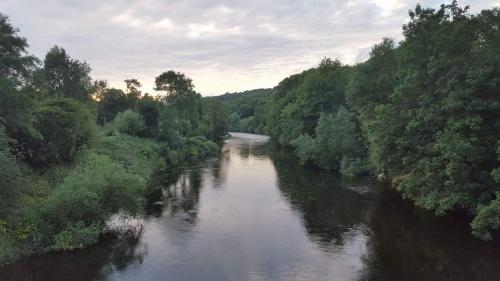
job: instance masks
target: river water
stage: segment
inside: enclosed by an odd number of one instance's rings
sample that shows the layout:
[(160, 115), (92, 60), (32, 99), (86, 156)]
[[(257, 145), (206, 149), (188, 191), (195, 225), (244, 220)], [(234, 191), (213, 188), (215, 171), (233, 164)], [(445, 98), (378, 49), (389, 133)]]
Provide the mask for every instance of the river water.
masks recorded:
[(0, 269), (0, 280), (58, 281), (63, 280), (170, 280), (365, 280), (500, 280), (500, 246), (498, 241), (485, 243), (471, 238), (463, 214), (438, 218), (401, 199), (397, 193), (371, 178), (347, 179), (333, 174), (299, 166), (290, 153), (272, 144), (264, 135), (234, 134), (225, 144), (220, 156), (188, 167), (177, 174), (161, 177), (162, 189), (151, 197), (152, 202), (160, 199), (164, 204), (151, 204), (144, 222), (144, 231), (138, 239), (109, 239), (84, 250), (33, 257)]

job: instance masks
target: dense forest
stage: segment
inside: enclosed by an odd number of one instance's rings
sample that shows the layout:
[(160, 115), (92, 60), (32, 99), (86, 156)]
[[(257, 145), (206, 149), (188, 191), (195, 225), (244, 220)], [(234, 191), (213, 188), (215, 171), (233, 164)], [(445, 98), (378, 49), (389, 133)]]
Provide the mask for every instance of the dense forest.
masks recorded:
[(215, 99), (203, 98), (195, 92), (192, 80), (180, 72), (166, 71), (155, 79), (156, 90), (164, 92), (162, 96), (154, 97), (140, 91), (141, 83), (135, 79), (125, 79), (127, 91), (111, 88), (102, 80), (93, 80), (90, 76), (91, 68), (87, 63), (70, 57), (62, 47), (54, 46), (42, 60), (27, 54), (27, 42), (12, 25), (6, 15), (0, 14), (0, 250), (0, 265), (24, 255), (49, 251), (80, 248), (96, 243), (100, 236), (111, 231), (106, 224), (113, 214), (138, 215), (144, 210), (145, 199), (151, 188), (147, 182), (156, 170), (172, 170), (189, 160), (217, 153), (221, 138), (226, 135), (225, 118), (220, 104)]
[(403, 38), (399, 43), (387, 38), (374, 46), (367, 61), (353, 66), (343, 64), (339, 61), (326, 58), (316, 67), (284, 79), (274, 89), (228, 95), (219, 98), (226, 107), (229, 129), (234, 130), (269, 134), (283, 145), (292, 147), (302, 164), (309, 163), (325, 169), (337, 170), (347, 176), (370, 174), (390, 179), (395, 188), (418, 205), (441, 215), (453, 210), (466, 210), (473, 216), (472, 231), (475, 236), (485, 240), (492, 239), (492, 231), (500, 227), (500, 10), (496, 8), (471, 15), (466, 7), (461, 9), (454, 0), (450, 5), (442, 5), (439, 10), (423, 8), (419, 5), (409, 13), (410, 19), (403, 27)]
[(238, 93), (228, 93), (214, 97), (224, 105), (224, 110), (227, 122), (228, 129), (234, 132), (241, 131), (251, 133), (255, 133), (264, 134), (268, 133), (267, 128), (267, 115), (270, 110), (270, 104), (268, 101), (269, 94), (271, 93), (271, 89), (256, 89)]

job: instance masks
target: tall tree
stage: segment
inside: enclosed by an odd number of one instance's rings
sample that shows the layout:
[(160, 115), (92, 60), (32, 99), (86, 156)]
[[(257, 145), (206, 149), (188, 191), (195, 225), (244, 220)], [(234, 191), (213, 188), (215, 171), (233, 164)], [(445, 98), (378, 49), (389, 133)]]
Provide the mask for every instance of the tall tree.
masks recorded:
[(161, 99), (167, 106), (171, 106), (178, 111), (180, 118), (190, 123), (191, 131), (195, 132), (202, 114), (201, 99), (201, 95), (194, 91), (194, 86), (191, 79), (181, 72), (177, 72), (170, 70), (159, 75), (155, 80), (156, 90), (161, 91), (165, 91), (166, 95)]
[(90, 76), (91, 67), (85, 62), (81, 62), (77, 60), (70, 58), (66, 51), (58, 46), (53, 46), (46, 55), (44, 62), (44, 68), (48, 86), (49, 94), (56, 97), (70, 97), (82, 101), (89, 101), (91, 97), (91, 90), (92, 84)]

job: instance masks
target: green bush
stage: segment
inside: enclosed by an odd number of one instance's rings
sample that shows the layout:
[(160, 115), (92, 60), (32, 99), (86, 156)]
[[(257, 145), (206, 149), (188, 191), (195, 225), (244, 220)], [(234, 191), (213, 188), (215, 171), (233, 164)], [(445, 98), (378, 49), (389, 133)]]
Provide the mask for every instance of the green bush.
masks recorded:
[(19, 249), (19, 245), (16, 240), (12, 239), (1, 234), (0, 235), (0, 266), (8, 263), (19, 258), (21, 255), (21, 249)]
[(51, 100), (42, 105), (36, 114), (36, 119), (35, 126), (42, 136), (42, 141), (35, 141), (32, 148), (33, 152), (33, 162), (40, 164), (53, 164), (61, 162), (70, 162), (74, 160), (85, 145), (90, 144), (95, 138), (97, 134), (97, 127), (95, 123), (96, 116), (83, 104), (72, 99), (66, 98), (60, 98)]
[(471, 225), (474, 235), (484, 240), (492, 240), (492, 231), (496, 230), (500, 228), (500, 192), (497, 192), (495, 200), (490, 201), (488, 205), (479, 207), (477, 215), (472, 222)]
[(294, 147), (301, 163), (310, 161), (323, 168), (339, 170), (343, 174), (349, 176), (354, 176), (362, 174), (369, 170), (366, 160), (366, 151), (360, 129), (355, 115), (344, 107), (342, 105), (336, 114), (322, 114), (315, 129), (316, 138), (313, 138), (308, 135), (301, 135), (291, 143)]
[(102, 227), (98, 224), (91, 224), (87, 226), (82, 222), (80, 221), (75, 224), (68, 227), (56, 235), (54, 239), (54, 244), (52, 248), (55, 250), (71, 250), (79, 248), (83, 248), (90, 245), (95, 244), (100, 236)]
[(94, 236), (96, 225), (102, 225), (111, 215), (121, 211), (130, 214), (137, 214), (142, 208), (144, 201), (144, 192), (146, 184), (146, 180), (140, 176), (130, 173), (107, 156), (88, 153), (82, 157), (79, 164), (54, 190), (49, 196), (45, 208), (42, 212), (43, 216), (41, 222), (48, 225), (41, 227), (47, 236), (54, 237), (54, 247), (58, 249), (69, 249), (73, 247), (78, 248), (91, 242)]
[(125, 111), (118, 113), (112, 122), (111, 127), (116, 129), (118, 132), (135, 136), (142, 136), (144, 132), (145, 128), (145, 123), (143, 118), (140, 113), (134, 111), (129, 109)]
[(164, 161), (161, 157), (162, 146), (158, 143), (152, 140), (143, 138), (136, 137), (124, 134), (116, 134), (118, 135), (103, 136), (98, 144), (93, 149), (96, 153), (109, 156), (112, 160), (119, 164), (130, 172), (139, 175), (145, 179), (148, 179), (155, 170), (163, 167)]
[(5, 218), (11, 215), (15, 209), (14, 206), (16, 205), (18, 197), (22, 188), (22, 176), (20, 168), (10, 152), (6, 137), (4, 133), (4, 129), (0, 124), (0, 195), (0, 218)]
[(317, 154), (317, 147), (315, 139), (310, 136), (306, 134), (307, 135), (302, 135), (300, 136), (291, 143), (295, 148), (295, 152), (297, 155), (301, 164), (303, 165), (309, 161), (311, 161), (315, 159)]

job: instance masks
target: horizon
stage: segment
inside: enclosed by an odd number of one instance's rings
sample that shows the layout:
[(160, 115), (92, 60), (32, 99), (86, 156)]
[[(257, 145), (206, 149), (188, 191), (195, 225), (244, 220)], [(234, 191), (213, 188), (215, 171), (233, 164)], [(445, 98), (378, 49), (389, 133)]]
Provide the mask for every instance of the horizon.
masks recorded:
[[(195, 90), (205, 96), (213, 96), (262, 88), (272, 88), (285, 78), (315, 66), (325, 57), (339, 60), (344, 64), (353, 64), (365, 61), (372, 46), (387, 37), (400, 41), (402, 25), (408, 20), (408, 9), (414, 9), (419, 1), (423, 7), (438, 8), (441, 3), (448, 3), (452, 1), (371, 0), (331, 1), (319, 1), (312, 3), (283, 1), (271, 3), (264, 1), (220, 1), (216, 3), (199, 0), (165, 3), (158, 0), (142, 1), (88, 1), (81, 3), (54, 0), (36, 9), (31, 8), (36, 4), (32, 1), (7, 0), (0, 3), (0, 9), (20, 31), (20, 35), (28, 39), (30, 53), (42, 59), (51, 46), (57, 45), (67, 50), (71, 57), (88, 63), (92, 68), (92, 78), (106, 80), (110, 86), (121, 89), (125, 88), (124, 79), (137, 78), (142, 84), (142, 91), (154, 95), (158, 94), (153, 88), (154, 78), (164, 71), (171, 69), (182, 72), (193, 79)], [(458, 1), (460, 6), (471, 5), (470, 13), (476, 13), (483, 9), (500, 6), (500, 0)]]

